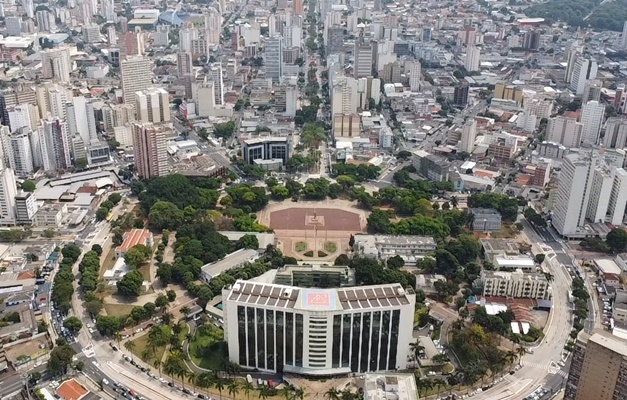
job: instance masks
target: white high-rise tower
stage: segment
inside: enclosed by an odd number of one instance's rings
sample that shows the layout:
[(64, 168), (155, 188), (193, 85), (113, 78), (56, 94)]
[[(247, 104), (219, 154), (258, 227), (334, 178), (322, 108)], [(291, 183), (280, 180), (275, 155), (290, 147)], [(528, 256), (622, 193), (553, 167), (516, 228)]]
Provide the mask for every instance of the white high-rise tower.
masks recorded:
[(600, 133), (605, 111), (605, 106), (597, 101), (591, 101), (584, 105), (583, 108), (581, 117), (582, 131), (581, 139), (583, 143), (597, 144), (599, 139)]

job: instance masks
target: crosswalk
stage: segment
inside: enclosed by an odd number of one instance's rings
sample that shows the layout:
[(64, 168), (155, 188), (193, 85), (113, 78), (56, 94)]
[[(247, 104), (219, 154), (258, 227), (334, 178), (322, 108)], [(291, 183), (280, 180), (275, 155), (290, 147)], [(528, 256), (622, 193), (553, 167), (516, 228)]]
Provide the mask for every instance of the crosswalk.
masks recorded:
[(525, 361), (524, 360), (520, 363), (524, 366), (539, 369), (546, 371), (551, 374), (557, 374), (566, 378), (568, 374), (564, 371), (554, 362), (547, 364), (536, 363)]

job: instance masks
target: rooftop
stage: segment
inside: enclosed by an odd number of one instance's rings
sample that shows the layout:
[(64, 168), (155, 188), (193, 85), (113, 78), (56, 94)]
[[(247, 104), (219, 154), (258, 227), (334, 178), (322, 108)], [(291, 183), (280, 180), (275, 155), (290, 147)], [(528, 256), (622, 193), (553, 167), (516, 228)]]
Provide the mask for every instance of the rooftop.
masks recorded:
[(152, 234), (149, 230), (145, 229), (132, 229), (132, 230), (124, 234), (124, 240), (122, 244), (116, 248), (116, 252), (124, 253), (136, 245), (140, 244), (145, 245), (149, 241)]
[(227, 255), (220, 260), (204, 265), (202, 268), (202, 273), (211, 278), (217, 277), (217, 276), (226, 271), (239, 266), (248, 262), (252, 262), (257, 256), (258, 254), (256, 250), (248, 249), (241, 249)]
[(398, 284), (379, 285), (332, 289), (303, 289), (297, 287), (239, 280), (230, 287), (231, 292), (227, 295), (229, 300), (243, 303), (282, 308), (321, 311), (349, 310), (394, 307), (410, 304), (409, 294)]
[(489, 238), (491, 239), (485, 238), (480, 240), (480, 242), (486, 252), (495, 252), (497, 251), (502, 252), (506, 252), (519, 253), (519, 247), (516, 241), (511, 239)]
[(598, 269), (605, 274), (609, 273), (614, 274), (620, 275), (622, 271), (621, 269), (615, 261), (610, 259), (595, 259), (594, 262)]
[(268, 245), (274, 245), (275, 243), (276, 237), (274, 233), (263, 233), (249, 232), (227, 231), (219, 231), (220, 234), (227, 237), (231, 241), (237, 241), (242, 237), (246, 235), (251, 235), (257, 237), (259, 244), (258, 248), (261, 250), (265, 250)]
[(65, 382), (59, 386), (56, 391), (58, 395), (62, 398), (66, 400), (78, 400), (84, 396), (89, 392), (84, 387), (75, 380), (72, 379)]
[(415, 378), (413, 374), (366, 374), (364, 385), (364, 400), (414, 400), (419, 398)]

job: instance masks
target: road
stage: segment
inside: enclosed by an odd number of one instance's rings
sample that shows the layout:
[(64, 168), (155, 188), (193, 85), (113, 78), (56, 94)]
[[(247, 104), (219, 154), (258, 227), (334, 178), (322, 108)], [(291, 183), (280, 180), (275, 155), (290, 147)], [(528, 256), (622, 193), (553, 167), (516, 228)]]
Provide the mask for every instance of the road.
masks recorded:
[(564, 347), (568, 340), (572, 325), (572, 305), (569, 300), (569, 292), (572, 279), (564, 266), (572, 266), (572, 261), (561, 243), (550, 236), (545, 243), (544, 232), (537, 233), (523, 218), (524, 231), (532, 243), (535, 251), (542, 251), (547, 255), (549, 272), (555, 277), (552, 283), (553, 297), (553, 305), (544, 339), (539, 345), (532, 349), (533, 353), (523, 356), (522, 362), (522, 368), (512, 375), (507, 375), (504, 380), (485, 392), (476, 395), (475, 399), (490, 400), (521, 400), (539, 387), (550, 388), (554, 391), (558, 390), (567, 375), (568, 364), (563, 368), (557, 364), (566, 359)]

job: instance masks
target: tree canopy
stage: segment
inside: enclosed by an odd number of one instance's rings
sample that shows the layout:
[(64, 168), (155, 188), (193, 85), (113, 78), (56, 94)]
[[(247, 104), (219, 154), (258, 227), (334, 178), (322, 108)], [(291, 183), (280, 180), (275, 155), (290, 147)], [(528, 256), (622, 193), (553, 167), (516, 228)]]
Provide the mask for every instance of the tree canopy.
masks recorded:
[(141, 292), (141, 288), (144, 280), (143, 276), (139, 270), (133, 269), (124, 275), (116, 284), (119, 293), (126, 296), (130, 296), (134, 297), (139, 296)]

